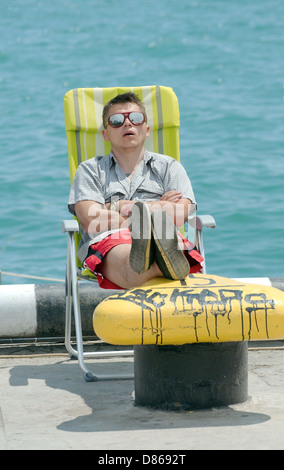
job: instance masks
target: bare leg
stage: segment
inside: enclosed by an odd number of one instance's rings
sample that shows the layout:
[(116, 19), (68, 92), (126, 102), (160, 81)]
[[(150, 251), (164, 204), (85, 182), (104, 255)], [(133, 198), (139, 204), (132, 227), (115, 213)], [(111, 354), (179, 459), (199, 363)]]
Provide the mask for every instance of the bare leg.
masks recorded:
[(102, 264), (101, 271), (102, 275), (110, 281), (118, 285), (123, 288), (128, 289), (134, 287), (141, 286), (141, 285), (154, 277), (163, 277), (162, 273), (155, 262), (152, 265), (149, 270), (141, 274), (139, 274), (132, 270), (129, 264), (129, 256), (131, 248), (131, 245), (127, 244), (121, 244), (112, 248), (106, 255)]

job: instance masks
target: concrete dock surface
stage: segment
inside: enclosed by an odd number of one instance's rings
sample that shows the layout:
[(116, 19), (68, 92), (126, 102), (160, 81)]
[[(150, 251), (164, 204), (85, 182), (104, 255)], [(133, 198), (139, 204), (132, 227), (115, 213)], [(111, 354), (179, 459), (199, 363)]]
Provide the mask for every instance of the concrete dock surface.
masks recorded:
[[(104, 451), (141, 450), (163, 451), (184, 450), (284, 450), (284, 351), (282, 342), (279, 347), (269, 346), (249, 349), (249, 398), (245, 403), (219, 408), (195, 411), (162, 411), (134, 406), (133, 394), (134, 380), (124, 380), (102, 381), (90, 383), (85, 382), (77, 361), (71, 360), (63, 350), (55, 354), (28, 352), (20, 355), (0, 354), (0, 450), (91, 450)], [(89, 359), (85, 361), (92, 371), (99, 374), (133, 373), (133, 360), (130, 356), (104, 359)]]

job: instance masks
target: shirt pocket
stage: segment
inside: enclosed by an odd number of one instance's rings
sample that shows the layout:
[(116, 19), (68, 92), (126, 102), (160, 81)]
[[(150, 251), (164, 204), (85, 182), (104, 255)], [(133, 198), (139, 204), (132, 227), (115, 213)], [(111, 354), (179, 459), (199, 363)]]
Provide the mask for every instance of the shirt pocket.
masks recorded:
[(109, 180), (107, 184), (105, 185), (104, 190), (104, 195), (105, 203), (107, 203), (111, 201), (111, 199), (117, 198), (118, 199), (126, 199), (126, 193), (125, 189), (122, 184), (121, 184), (117, 181), (113, 181)]
[(137, 188), (133, 197), (135, 200), (135, 195), (138, 199), (151, 200), (159, 200), (164, 193), (164, 189), (159, 183), (155, 181), (151, 181), (151, 183), (149, 184), (145, 184), (144, 182)]
[(105, 203), (108, 203), (112, 201), (110, 200), (119, 199), (126, 199), (126, 197), (125, 193), (119, 190), (115, 190), (117, 191), (108, 191), (106, 192), (104, 197), (105, 201)]

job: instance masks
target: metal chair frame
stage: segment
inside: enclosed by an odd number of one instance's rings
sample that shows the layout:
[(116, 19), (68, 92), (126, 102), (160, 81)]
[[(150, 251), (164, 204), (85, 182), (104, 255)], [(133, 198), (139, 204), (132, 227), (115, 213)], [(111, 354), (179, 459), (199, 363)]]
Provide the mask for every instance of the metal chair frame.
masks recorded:
[[(75, 233), (79, 233), (79, 225), (76, 219), (71, 220), (66, 220), (62, 222), (62, 232), (67, 234), (67, 255), (66, 278), (65, 286), (66, 292), (66, 306), (65, 329), (65, 346), (71, 357), (78, 359), (79, 365), (84, 374), (84, 377), (87, 382), (95, 382), (101, 380), (126, 380), (133, 379), (133, 374), (119, 375), (98, 375), (91, 372), (85, 363), (84, 358), (94, 358), (126, 356), (133, 357), (133, 350), (106, 351), (102, 352), (84, 352), (84, 347), (83, 343), (80, 304), (78, 277), (78, 271), (76, 263)], [(202, 231), (204, 227), (215, 228), (216, 224), (214, 218), (209, 215), (197, 216), (188, 220), (189, 225), (195, 229), (195, 243), (204, 259), (203, 266), (203, 273), (206, 273), (206, 268), (204, 244)], [(72, 304), (73, 306), (74, 314), (75, 330), (77, 349), (72, 346), (71, 340)]]

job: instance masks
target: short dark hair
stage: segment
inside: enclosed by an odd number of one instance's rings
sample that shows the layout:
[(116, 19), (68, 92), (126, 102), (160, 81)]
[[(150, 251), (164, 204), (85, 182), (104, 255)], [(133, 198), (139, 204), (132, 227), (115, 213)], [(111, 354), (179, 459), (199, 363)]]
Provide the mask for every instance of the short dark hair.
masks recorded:
[(132, 92), (125, 92), (127, 93), (120, 94), (115, 97), (106, 103), (103, 109), (103, 115), (102, 113), (103, 123), (104, 127), (106, 127), (106, 117), (111, 107), (116, 104), (134, 103), (137, 104), (145, 116), (145, 120), (147, 123), (147, 118), (145, 106), (136, 94)]

